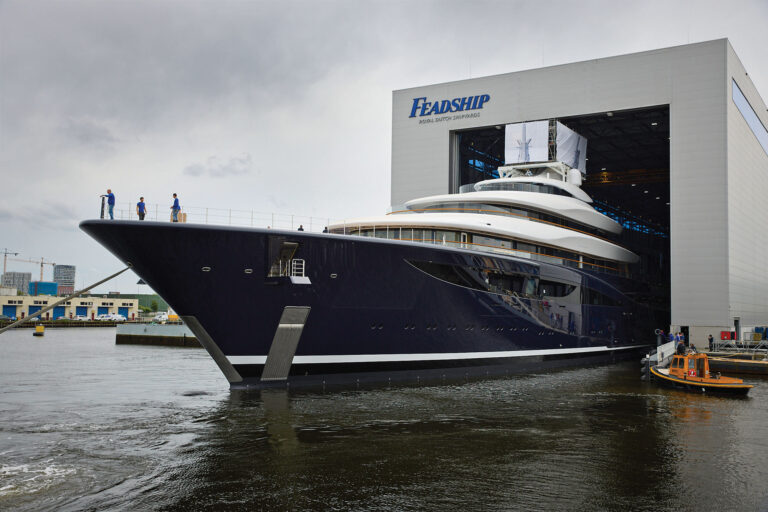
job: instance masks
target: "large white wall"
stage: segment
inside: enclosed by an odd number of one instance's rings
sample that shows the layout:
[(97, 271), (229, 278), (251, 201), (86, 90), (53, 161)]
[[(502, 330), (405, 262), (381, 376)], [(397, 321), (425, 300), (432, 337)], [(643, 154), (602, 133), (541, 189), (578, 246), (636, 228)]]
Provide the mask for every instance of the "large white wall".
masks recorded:
[[(760, 147), (743, 141), (752, 136), (730, 99), (730, 75), (744, 72), (726, 39), (514, 73), (395, 91), (393, 95), (392, 206), (416, 197), (449, 192), (450, 132), (455, 130), (667, 104), (670, 105), (671, 285), (672, 325), (727, 327), (735, 316), (741, 316), (745, 326), (748, 318), (766, 318), (768, 270), (758, 254), (768, 255), (767, 201), (760, 208), (751, 206), (759, 196), (768, 197), (767, 173), (757, 176), (766, 165)], [(475, 118), (420, 124), (420, 117), (409, 118), (413, 98), (425, 96), (431, 101), (489, 93), (491, 99)], [(758, 97), (750, 81), (743, 89), (748, 98)], [(736, 168), (749, 170), (753, 179), (744, 181)], [(747, 284), (748, 279), (762, 284), (762, 292)], [(749, 253), (740, 249), (748, 245), (762, 250)]]
[(764, 125), (768, 128), (768, 115), (765, 105), (732, 47), (728, 44), (726, 81), (727, 93), (725, 100), (727, 107), (727, 153), (729, 280), (730, 317), (740, 317), (742, 326), (768, 325), (768, 156), (758, 142), (744, 118), (732, 100), (732, 79), (734, 79)]

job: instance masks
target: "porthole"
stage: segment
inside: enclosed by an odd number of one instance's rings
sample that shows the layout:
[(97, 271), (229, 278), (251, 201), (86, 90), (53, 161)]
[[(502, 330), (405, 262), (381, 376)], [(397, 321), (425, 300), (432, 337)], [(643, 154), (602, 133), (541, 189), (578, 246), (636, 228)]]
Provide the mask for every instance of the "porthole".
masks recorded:
[(204, 265), (201, 269), (202, 272), (209, 272), (211, 271), (211, 267), (205, 266)]
[(245, 274), (251, 274), (253, 273), (253, 269), (247, 268), (244, 271)]
[(331, 279), (335, 279), (337, 278), (337, 274), (335, 273), (331, 273), (330, 276)]

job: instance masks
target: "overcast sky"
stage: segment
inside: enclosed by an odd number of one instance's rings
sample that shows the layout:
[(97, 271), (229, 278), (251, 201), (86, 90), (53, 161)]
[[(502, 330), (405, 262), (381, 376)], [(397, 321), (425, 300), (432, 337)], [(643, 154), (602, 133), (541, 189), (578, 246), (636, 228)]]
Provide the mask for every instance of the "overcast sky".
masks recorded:
[[(185, 208), (202, 207), (333, 218), (381, 214), (390, 205), (391, 91), (415, 86), (516, 71), (728, 37), (765, 101), (768, 95), (768, 1), (494, 1), (311, 1), (307, 2), (153, 1), (141, 2), (0, 0), (0, 246), (20, 253), (20, 258), (40, 258), (77, 266), (77, 287), (89, 284), (121, 268), (120, 262), (77, 228), (79, 220), (98, 217), (99, 197), (110, 186), (116, 194), (119, 208), (133, 207), (141, 194), (167, 218), (172, 192), (178, 193)], [(136, 293), (136, 275), (128, 275), (98, 289)], [(9, 261), (8, 270), (29, 271), (39, 278), (39, 266)]]

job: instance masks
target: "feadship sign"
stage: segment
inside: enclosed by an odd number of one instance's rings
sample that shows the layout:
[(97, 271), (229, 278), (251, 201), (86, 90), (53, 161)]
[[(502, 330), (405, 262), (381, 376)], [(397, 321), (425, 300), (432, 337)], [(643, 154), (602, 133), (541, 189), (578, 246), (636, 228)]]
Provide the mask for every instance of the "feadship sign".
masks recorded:
[(484, 106), (491, 98), (489, 94), (480, 94), (480, 95), (449, 99), (429, 101), (427, 97), (414, 98), (409, 118), (419, 117), (419, 124), (436, 122), (475, 117), (480, 117), (480, 112), (467, 112), (481, 110)]

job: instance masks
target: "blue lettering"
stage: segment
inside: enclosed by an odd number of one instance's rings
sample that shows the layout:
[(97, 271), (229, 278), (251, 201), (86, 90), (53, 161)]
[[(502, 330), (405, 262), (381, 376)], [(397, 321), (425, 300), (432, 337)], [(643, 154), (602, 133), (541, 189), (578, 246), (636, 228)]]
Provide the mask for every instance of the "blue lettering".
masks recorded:
[(485, 103), (491, 100), (491, 96), (486, 93), (481, 95), (471, 96), (459, 98), (454, 98), (450, 100), (438, 100), (433, 102), (427, 101), (427, 97), (414, 98), (409, 118), (420, 116), (418, 117), (430, 116), (434, 114), (442, 114), (472, 110), (482, 109)]
[(423, 97), (419, 98), (414, 98), (413, 100), (413, 104), (410, 116), (408, 117), (415, 117), (416, 111), (417, 110), (419, 106), (419, 102), (422, 100), (426, 100), (426, 97)]
[(471, 97), (465, 97), (461, 99), (460, 105), (458, 111), (468, 110), (470, 109), (470, 105), (473, 98)]

